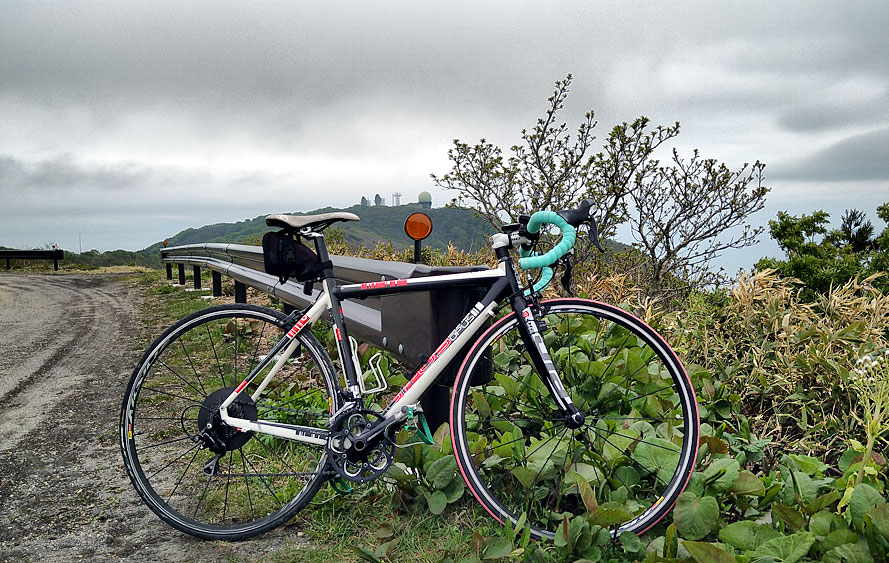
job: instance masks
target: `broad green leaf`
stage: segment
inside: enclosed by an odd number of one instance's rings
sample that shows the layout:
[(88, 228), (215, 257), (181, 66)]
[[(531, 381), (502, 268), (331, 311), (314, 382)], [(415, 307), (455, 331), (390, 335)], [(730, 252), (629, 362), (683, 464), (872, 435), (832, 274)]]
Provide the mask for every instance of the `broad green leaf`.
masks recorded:
[(457, 464), (454, 455), (448, 455), (433, 462), (430, 466), (426, 474), (427, 479), (435, 489), (443, 489), (451, 483), (456, 478)]
[(530, 488), (534, 482), (534, 480), (537, 475), (536, 471), (526, 466), (517, 466), (510, 470), (510, 473), (526, 488)]
[(487, 538), (482, 545), (480, 553), (481, 559), (486, 560), (496, 559), (507, 556), (513, 551), (513, 545), (511, 541), (506, 538), (498, 536)]
[(710, 465), (703, 473), (703, 477), (705, 481), (705, 485), (718, 492), (724, 491), (728, 489), (737, 481), (740, 470), (740, 465), (737, 460), (730, 458), (721, 458), (713, 461)]
[(808, 513), (812, 514), (828, 508), (841, 499), (842, 493), (836, 489), (819, 497), (812, 503), (806, 507)]
[(741, 470), (738, 475), (738, 479), (728, 488), (729, 492), (739, 495), (764, 496), (765, 492), (765, 488), (761, 480), (748, 470)]
[(816, 540), (814, 534), (807, 532), (798, 532), (788, 536), (781, 536), (767, 541), (751, 552), (752, 559), (755, 560), (767, 558), (774, 561), (779, 561), (782, 563), (795, 563), (807, 555), (809, 550)]
[(460, 498), (461, 498), (465, 491), (465, 484), (462, 478), (454, 478), (442, 491), (446, 494), (448, 504), (455, 502)]
[(652, 438), (639, 443), (636, 447), (634, 452), (633, 457), (642, 467), (657, 474), (658, 478), (665, 482), (669, 482), (679, 463), (680, 455), (680, 447), (671, 442), (660, 438)]
[(808, 529), (818, 536), (827, 536), (831, 531), (833, 524), (839, 521), (839, 517), (830, 511), (824, 510), (813, 514), (810, 519)]
[(585, 463), (579, 462), (569, 467), (569, 471), (567, 472), (566, 481), (569, 484), (576, 484), (578, 476), (583, 478), (588, 484), (601, 484), (605, 478), (599, 470), (595, 466)]
[(564, 547), (568, 545), (570, 536), (569, 533), (569, 521), (567, 516), (565, 516), (562, 521), (557, 527), (555, 533), (554, 540), (554, 544), (558, 547)]
[(828, 466), (816, 458), (811, 456), (796, 454), (789, 454), (789, 456), (796, 464), (799, 470), (810, 476), (814, 476), (817, 474), (823, 474), (828, 468)]
[(433, 436), (433, 440), (436, 447), (442, 452), (442, 444), (446, 441), (450, 442), (450, 431), (448, 423), (443, 423), (435, 432)]
[(714, 497), (707, 496), (700, 498), (689, 492), (684, 492), (678, 498), (674, 510), (674, 521), (680, 536), (685, 539), (698, 540), (706, 536), (717, 523), (719, 516), (719, 509), (717, 501)]
[[(604, 441), (603, 448), (603, 455), (608, 462), (612, 464), (627, 451), (632, 443), (640, 437), (639, 432), (632, 429), (623, 429), (620, 426), (616, 431), (602, 430), (596, 432), (601, 435)], [(678, 449), (675, 445), (671, 447)]]
[(690, 541), (683, 540), (682, 544), (694, 560), (698, 563), (735, 563), (735, 558), (730, 554), (719, 547), (716, 544), (704, 542)]
[[(520, 389), (517, 381), (510, 377), (500, 373), (496, 373), (494, 377), (505, 391), (507, 397), (514, 398), (518, 398), (520, 395)], [(473, 392), (473, 396), (475, 399), (475, 395)]]
[(859, 530), (863, 529), (863, 519), (865, 515), (869, 513), (880, 504), (885, 504), (885, 500), (876, 489), (867, 484), (862, 484), (855, 487), (849, 503), (849, 509), (854, 527)]
[(872, 523), (881, 533), (885, 537), (889, 540), (889, 504), (882, 503), (875, 507), (868, 515)]
[(480, 393), (474, 389), (470, 392), (472, 396), (472, 405), (478, 413), (479, 416), (483, 418), (491, 418), (491, 407), (488, 403), (488, 400)]
[(720, 530), (718, 535), (719, 539), (743, 551), (755, 550), (758, 546), (781, 535), (780, 533), (769, 526), (757, 524), (750, 520), (732, 523), (728, 525)]
[[(591, 523), (601, 526), (604, 528), (618, 524), (622, 524), (630, 520), (633, 516), (623, 503), (607, 502), (599, 505), (599, 509), (590, 518)], [(603, 531), (607, 534), (607, 529)]]
[(635, 553), (641, 550), (642, 544), (637, 535), (632, 532), (626, 531), (620, 534), (619, 539), (622, 548), (629, 553)]
[(709, 453), (714, 454), (729, 454), (728, 445), (723, 440), (710, 436), (701, 436), (700, 439), (701, 443), (707, 444)]
[(425, 496), (430, 512), (437, 515), (442, 513), (446, 507), (447, 503), (447, 495), (442, 491), (435, 491), (432, 493), (425, 493)]
[(375, 553), (371, 551), (366, 548), (359, 546), (355, 546), (353, 550), (359, 558), (365, 561), (369, 561), (373, 563), (381, 563), (381, 559)]
[(577, 484), (583, 504), (588, 512), (593, 513), (597, 512), (598, 508), (598, 504), (596, 500), (595, 493), (587, 480), (580, 476), (577, 480)]
[(791, 470), (791, 481), (789, 484), (793, 486), (794, 490), (804, 504), (809, 504), (815, 501), (818, 495), (817, 492), (817, 487), (806, 473), (799, 471)]
[(879, 505), (867, 515), (864, 518), (864, 534), (872, 552), (876, 554), (889, 554), (889, 526), (887, 504), (884, 503)]
[(806, 519), (799, 511), (794, 508), (776, 503), (772, 507), (772, 513), (773, 517), (785, 523), (786, 525), (798, 530), (805, 528), (806, 524)]
[(678, 537), (676, 527), (674, 523), (671, 523), (668, 527), (665, 534), (663, 556), (669, 558), (677, 557)]
[(826, 551), (821, 560), (822, 563), (874, 563), (874, 559), (866, 544), (858, 543), (847, 543)]
[(827, 535), (821, 543), (820, 548), (821, 550), (826, 551), (841, 545), (851, 543), (855, 543), (859, 540), (859, 536), (854, 532), (847, 528), (842, 528), (834, 531)]

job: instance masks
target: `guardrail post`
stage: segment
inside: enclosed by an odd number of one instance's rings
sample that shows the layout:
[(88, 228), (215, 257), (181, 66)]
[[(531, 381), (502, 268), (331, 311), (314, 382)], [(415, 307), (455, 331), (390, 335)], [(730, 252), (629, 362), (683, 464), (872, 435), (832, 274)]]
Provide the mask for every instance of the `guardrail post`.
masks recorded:
[(201, 281), (201, 271), (199, 266), (193, 266), (193, 277), (194, 289), (199, 290), (202, 288)]
[(185, 286), (186, 281), (185, 272), (185, 268), (184, 264), (178, 264), (178, 269), (179, 285), (184, 286)]
[(247, 286), (241, 282), (235, 281), (235, 303), (247, 303)]
[(212, 271), (212, 294), (214, 297), (218, 297), (222, 296), (222, 280), (221, 273), (216, 271)]
[(167, 262), (166, 267), (166, 275), (168, 280), (172, 280), (173, 279), (172, 268), (172, 264)]

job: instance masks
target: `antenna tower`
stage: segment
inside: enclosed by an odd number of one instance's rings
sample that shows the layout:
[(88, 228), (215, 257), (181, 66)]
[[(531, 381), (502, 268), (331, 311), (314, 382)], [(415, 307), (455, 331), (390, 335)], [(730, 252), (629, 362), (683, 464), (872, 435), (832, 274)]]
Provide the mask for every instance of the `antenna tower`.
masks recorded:
[(400, 199), (402, 195), (401, 193), (397, 192), (396, 192), (392, 194), (392, 198), (393, 206), (399, 206), (400, 204)]

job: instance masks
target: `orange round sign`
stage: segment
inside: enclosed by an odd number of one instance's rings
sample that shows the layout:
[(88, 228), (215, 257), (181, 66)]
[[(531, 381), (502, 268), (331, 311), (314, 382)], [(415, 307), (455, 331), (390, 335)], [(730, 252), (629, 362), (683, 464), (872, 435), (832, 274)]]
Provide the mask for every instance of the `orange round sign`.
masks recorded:
[(413, 240), (418, 241), (427, 238), (432, 231), (432, 221), (426, 213), (416, 212), (407, 217), (404, 224), (404, 229), (407, 235)]

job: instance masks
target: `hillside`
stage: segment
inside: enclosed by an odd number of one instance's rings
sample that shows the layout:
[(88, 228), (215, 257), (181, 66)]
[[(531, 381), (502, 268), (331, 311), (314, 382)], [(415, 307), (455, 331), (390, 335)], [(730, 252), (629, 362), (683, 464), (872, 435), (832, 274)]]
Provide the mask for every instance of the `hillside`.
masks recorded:
[[(394, 246), (409, 246), (411, 242), (404, 232), (403, 225), (407, 216), (422, 209), (417, 203), (393, 207), (385, 206), (355, 206), (345, 209), (324, 208), (305, 213), (293, 213), (297, 215), (313, 214), (335, 211), (346, 211), (354, 213), (362, 219), (358, 222), (339, 223), (334, 226), (343, 231), (348, 242), (357, 245), (373, 246), (380, 241), (392, 242)], [(450, 243), (463, 250), (476, 250), (486, 242), (492, 228), (482, 219), (473, 216), (471, 211), (448, 208), (434, 208), (424, 210), (433, 220), (433, 232), (423, 244), (444, 249)], [(223, 242), (257, 244), (263, 233), (271, 230), (264, 224), (265, 214), (255, 218), (235, 223), (220, 223), (187, 229), (167, 239), (169, 246), (207, 242)], [(147, 248), (144, 252), (156, 253), (163, 245), (159, 242)]]

